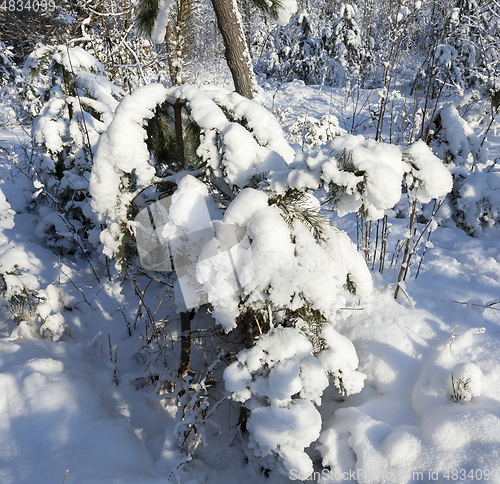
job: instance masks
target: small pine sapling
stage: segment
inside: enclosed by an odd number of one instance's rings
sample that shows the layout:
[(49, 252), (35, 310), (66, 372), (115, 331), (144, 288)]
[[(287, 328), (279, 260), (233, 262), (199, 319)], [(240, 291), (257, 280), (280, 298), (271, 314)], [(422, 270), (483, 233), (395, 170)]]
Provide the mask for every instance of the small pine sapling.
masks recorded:
[(479, 236), (484, 228), (496, 226), (500, 220), (500, 205), (498, 201), (498, 195), (500, 188), (500, 177), (495, 167), (496, 163), (490, 160), (490, 155), (487, 148), (473, 130), (461, 111), (479, 100), (473, 96), (469, 96), (461, 105), (454, 105), (448, 106), (438, 111), (429, 130), (433, 134), (428, 138), (435, 153), (442, 158), (453, 173), (453, 189), (450, 195), (450, 206), (454, 222), (470, 236)]
[(471, 378), (467, 378), (463, 377), (461, 379), (457, 380), (454, 379), (453, 373), (451, 373), (451, 377), (452, 393), (451, 397), (455, 403), (461, 403), (465, 401), (469, 392), (469, 387), (471, 383)]
[(111, 121), (114, 110), (123, 94), (121, 90), (104, 77), (102, 65), (82, 48), (56, 47), (41, 47), (32, 53), (24, 68), (32, 76), (37, 76), (34, 85), (39, 87), (38, 95), (42, 104), (39, 114), (33, 123), (32, 132), (35, 143), (42, 148), (34, 161), (35, 183), (38, 189), (35, 203), (41, 217), (36, 233), (51, 246), (72, 253), (79, 251), (84, 257), (93, 243), (97, 243), (96, 237), (92, 238), (96, 231), (95, 221), (90, 206), (88, 183), (93, 160), (93, 153), (100, 135)]
[[(107, 227), (101, 235), (105, 253), (116, 258), (122, 268), (128, 260), (128, 271), (135, 270), (134, 251), (146, 266), (141, 270), (147, 275), (166, 268), (170, 259), (156, 258), (155, 251), (162, 257), (160, 236), (168, 240), (174, 264), (181, 254), (188, 265), (176, 268), (175, 297), (179, 313), (191, 321), (191, 308), (209, 307), (213, 323), (220, 325), (223, 332), (241, 334), (238, 359), (248, 351), (258, 351), (259, 341), (272, 345), (284, 335), (305, 348), (303, 399), (297, 402), (291, 401), (285, 406), (250, 408), (246, 426), (254, 437), (256, 455), (279, 455), (290, 470), (290, 452), (273, 447), (264, 451), (253, 423), (273, 412), (285, 419), (306, 409), (317, 428), (319, 414), (311, 400), (317, 400), (328, 379), (324, 366), (341, 393), (359, 392), (363, 378), (356, 376), (357, 359), (351, 343), (337, 335), (332, 325), (339, 310), (371, 292), (372, 284), (369, 272), (347, 235), (333, 227), (321, 212), (321, 206), (312, 191), (318, 187), (294, 186), (280, 183), (296, 173), (291, 163), (295, 154), (286, 141), (276, 120), (262, 107), (233, 93), (213, 88), (196, 89), (190, 86), (167, 89), (160, 85), (150, 85), (137, 90), (121, 104), (113, 121), (100, 141), (90, 183), (93, 205)], [(194, 350), (191, 342), (199, 339), (189, 325), (181, 325), (177, 347), (182, 354), (178, 374), (168, 377), (175, 385), (179, 410), (179, 437), (188, 451), (199, 444), (200, 430), (207, 413), (204, 385), (194, 385), (196, 373), (189, 356)], [(308, 433), (295, 450), (307, 472), (310, 468), (309, 458), (301, 450), (318, 436)], [(185, 247), (195, 247), (193, 237), (201, 227), (215, 234), (194, 251), (186, 252)], [(349, 346), (349, 364), (334, 358), (339, 340), (342, 347)], [(318, 351), (326, 351), (323, 364), (312, 355), (313, 345), (305, 335), (311, 338)], [(153, 239), (153, 231), (158, 239), (145, 254), (141, 237)], [(223, 256), (232, 253), (234, 268), (225, 272)], [(321, 375), (321, 382), (312, 388), (308, 374)], [(222, 235), (228, 231), (236, 237), (229, 245)], [(126, 233), (130, 250), (127, 255), (122, 251)], [(125, 150), (117, 141), (125, 136), (129, 142)], [(185, 295), (186, 281), (197, 290)], [(254, 371), (266, 371), (263, 361)], [(275, 362), (281, 359), (271, 352), (269, 357)], [(143, 235), (148, 224), (155, 229)], [(203, 293), (193, 302), (188, 297)], [(199, 217), (206, 209), (208, 220)], [(237, 284), (230, 282), (238, 275)]]

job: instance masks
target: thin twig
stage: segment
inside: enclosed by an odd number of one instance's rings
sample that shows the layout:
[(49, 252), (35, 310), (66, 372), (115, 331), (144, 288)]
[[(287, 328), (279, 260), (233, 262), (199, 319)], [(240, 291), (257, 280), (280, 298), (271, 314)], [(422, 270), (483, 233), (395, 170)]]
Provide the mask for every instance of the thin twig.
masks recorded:
[(500, 311), (500, 308), (495, 308), (491, 306), (499, 303), (493, 303), (489, 305), (485, 305), (473, 303), (457, 301), (452, 301), (452, 302), (457, 304), (468, 305), (476, 307), (480, 307), (493, 310)]
[[(409, 296), (402, 286), (401, 286), (399, 282), (398, 285), (399, 288), (406, 297), (408, 300), (411, 306), (413, 307), (413, 304)], [(397, 295), (397, 292), (396, 293)]]
[(456, 334), (458, 327), (458, 325), (457, 325), (454, 330), (450, 339), (449, 347), (451, 348), (453, 343), (455, 339)]
[[(59, 272), (63, 274), (73, 286), (76, 289), (81, 293), (84, 301), (86, 303), (92, 308), (92, 304), (87, 300), (83, 290), (75, 284), (69, 276), (62, 269), (60, 265), (59, 267)], [(60, 276), (59, 277), (59, 286), (61, 285)], [(59, 288), (59, 292), (60, 294), (60, 290)]]
[[(83, 256), (86, 260), (93, 273), (99, 284), (100, 284), (100, 279), (89, 258), (85, 250), (80, 243), (76, 227), (71, 223), (66, 214), (65, 209), (61, 205), (58, 200), (54, 197), (43, 187), (41, 189), (45, 195), (58, 207), (59, 211), (58, 215), (60, 216), (62, 220), (70, 230), (75, 235), (74, 240), (80, 249)], [(13, 164), (19, 171), (22, 174), (26, 177), (31, 181), (33, 181), (30, 176), (19, 167), (15, 162), (8, 158), (9, 162)]]
[(87, 124), (85, 119), (84, 112), (81, 101), (76, 80), (76, 76), (73, 67), (69, 47), (69, 43), (66, 44), (67, 50), (69, 63), (72, 74), (74, 84), (74, 88), (78, 100), (82, 118), (83, 123), (86, 135), (89, 148), (89, 155), (93, 166), (94, 162), (92, 150), (92, 146), (90, 140), (89, 133), (87, 128)]

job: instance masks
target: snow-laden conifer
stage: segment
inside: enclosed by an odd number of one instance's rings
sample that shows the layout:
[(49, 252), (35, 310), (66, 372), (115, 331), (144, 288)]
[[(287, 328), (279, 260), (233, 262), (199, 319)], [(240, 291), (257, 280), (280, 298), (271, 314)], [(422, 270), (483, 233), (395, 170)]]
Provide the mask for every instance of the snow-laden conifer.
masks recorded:
[(41, 147), (41, 152), (34, 161), (37, 195), (36, 201), (41, 218), (37, 231), (38, 235), (46, 240), (50, 245), (74, 252), (83, 248), (94, 227), (94, 222), (88, 194), (88, 184), (94, 153), (100, 135), (110, 123), (119, 100), (123, 95), (123, 91), (103, 76), (103, 67), (94, 57), (79, 47), (69, 49), (65, 46), (43, 46), (34, 51), (28, 59), (24, 68), (24, 73), (32, 78), (34, 92), (41, 102), (40, 111), (32, 126), (32, 135), (36, 144)]
[[(288, 472), (296, 457), (300, 459), (302, 476), (306, 478), (312, 467), (303, 449), (319, 436), (320, 419), (315, 406), (330, 376), (340, 392), (358, 392), (363, 381), (356, 372), (357, 363), (333, 358), (337, 351), (327, 327), (334, 325), (339, 309), (369, 295), (372, 290), (371, 277), (363, 259), (345, 233), (334, 228), (321, 212), (320, 205), (308, 186), (275, 189), (274, 177), (292, 176), (294, 152), (285, 140), (281, 128), (272, 115), (261, 106), (234, 93), (210, 87), (199, 89), (189, 86), (168, 89), (156, 84), (138, 89), (122, 101), (110, 126), (100, 141), (91, 178), (92, 203), (106, 229), (101, 236), (105, 252), (123, 266), (134, 262), (135, 241), (147, 220), (135, 216), (149, 204), (157, 233), (167, 242), (175, 260), (176, 251), (193, 244), (188, 235), (213, 226), (214, 236), (195, 252), (186, 252), (189, 267), (185, 274), (178, 271), (176, 300), (179, 313), (202, 304), (209, 306), (213, 320), (226, 332), (234, 331), (246, 334), (247, 347), (252, 348), (257, 333), (263, 336), (256, 341), (271, 345), (284, 334), (307, 347), (302, 371), (304, 376), (300, 400), (291, 400), (292, 393), (282, 395), (283, 405), (274, 406), (264, 399), (258, 408), (249, 404), (250, 416), (247, 423), (256, 456), (277, 454)], [(272, 445), (265, 444), (259, 428), (268, 413), (278, 413), (291, 436), (296, 431), (284, 423), (307, 409), (317, 431), (310, 432), (297, 443), (285, 444), (277, 435)], [(181, 291), (183, 278), (189, 278), (205, 296), (194, 303)], [(229, 227), (237, 235), (238, 247), (220, 248), (228, 240), (217, 238)], [(232, 254), (240, 286), (232, 285), (233, 269), (226, 270), (227, 252)], [(329, 349), (322, 364), (312, 353)], [(265, 371), (267, 362), (256, 362), (255, 371)], [(201, 213), (202, 205), (208, 209), (209, 225)], [(169, 196), (168, 210), (160, 203)], [(271, 353), (269, 358), (279, 361), (282, 357)], [(320, 378), (317, 386), (309, 377)], [(161, 219), (156, 215), (157, 209), (162, 212)]]
[[(463, 102), (462, 106), (453, 104), (447, 106), (438, 111), (430, 127), (431, 131), (429, 138), (435, 153), (444, 160), (453, 176), (453, 188), (450, 198), (452, 214), (455, 221), (467, 234), (477, 236), (481, 234), (483, 228), (496, 226), (500, 221), (500, 189), (499, 174), (496, 167), (496, 161), (490, 159), (490, 154), (487, 146), (476, 134), (460, 111), (461, 107), (467, 106), (467, 102)], [(478, 101), (472, 97), (468, 100), (472, 103)], [(493, 117), (495, 107), (491, 106)]]

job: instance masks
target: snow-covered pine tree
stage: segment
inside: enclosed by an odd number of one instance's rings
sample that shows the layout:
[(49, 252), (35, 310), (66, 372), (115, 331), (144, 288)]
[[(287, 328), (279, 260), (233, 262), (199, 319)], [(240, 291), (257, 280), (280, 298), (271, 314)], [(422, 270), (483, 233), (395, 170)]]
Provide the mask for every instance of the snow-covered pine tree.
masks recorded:
[(98, 242), (90, 236), (95, 227), (88, 192), (88, 184), (94, 152), (100, 135), (110, 123), (119, 100), (123, 95), (123, 91), (103, 76), (103, 67), (95, 58), (79, 47), (69, 48), (65, 46), (45, 46), (37, 48), (29, 57), (24, 68), (25, 75), (30, 77), (33, 83), (33, 95), (37, 96), (42, 107), (32, 126), (32, 133), (35, 143), (42, 148), (34, 160), (34, 174), (36, 194), (35, 202), (41, 219), (36, 232), (51, 246), (70, 252), (78, 251), (84, 255), (88, 248), (87, 241)]
[(20, 72), (14, 61), (14, 56), (13, 49), (6, 46), (0, 39), (0, 103), (3, 109), (0, 112), (0, 126), (7, 126), (17, 122), (16, 118), (23, 119), (22, 110), (18, 97), (21, 90), (19, 85), (15, 82), (18, 77)]
[[(422, 141), (404, 155), (401, 148), (353, 136), (339, 137), (313, 151), (295, 153), (285, 140), (280, 127), (270, 113), (254, 102), (218, 88), (184, 86), (168, 89), (156, 83), (138, 89), (118, 106), (114, 120), (100, 140), (90, 183), (93, 207), (107, 227), (101, 235), (105, 253), (122, 265), (132, 262), (137, 242), (140, 257), (148, 270), (171, 270), (170, 257), (184, 256), (185, 264), (177, 274), (176, 302), (179, 313), (201, 305), (208, 306), (214, 322), (225, 332), (241, 333), (243, 349), (224, 375), (228, 391), (250, 412), (241, 418), (250, 434), (249, 445), (265, 462), (277, 455), (281, 468), (288, 473), (295, 462), (304, 479), (312, 472), (312, 464), (304, 449), (319, 436), (320, 419), (316, 406), (330, 376), (339, 393), (359, 392), (363, 378), (358, 372), (354, 347), (333, 329), (340, 309), (371, 293), (372, 280), (363, 258), (346, 234), (334, 228), (324, 216), (314, 191), (325, 190), (330, 206), (340, 214), (363, 211), (367, 217), (379, 218), (400, 199), (403, 176), (415, 197), (424, 201), (445, 195), (451, 187), (450, 174)], [(293, 425), (311, 427), (295, 444), (286, 446), (280, 432), (294, 432)], [(151, 225), (153, 219), (157, 241), (146, 248), (137, 238), (144, 236), (144, 227)], [(202, 229), (213, 234), (198, 247), (191, 238)], [(352, 355), (345, 361), (336, 357), (339, 353)], [(200, 214), (207, 212), (208, 224)], [(260, 384), (252, 383), (258, 374)], [(268, 433), (261, 429), (269, 423)], [(274, 384), (282, 377), (282, 386)]]
[[(318, 24), (307, 11), (302, 11), (295, 19), (297, 24), (295, 36), (296, 41), (290, 45), (282, 45), (278, 54), (279, 61), (273, 69), (284, 72), (285, 77), (281, 76), (285, 80), (301, 79), (307, 84), (335, 84), (336, 74), (335, 69), (336, 65), (334, 61), (327, 56), (325, 51), (323, 40), (317, 34)], [(283, 63), (283, 68), (279, 65)]]
[(325, 49), (331, 57), (335, 58), (345, 70), (347, 75), (351, 75), (356, 78), (363, 74), (371, 60), (371, 55), (364, 44), (362, 31), (357, 20), (358, 13), (356, 4), (346, 1), (339, 4), (338, 9), (337, 18), (331, 31), (325, 32), (323, 41), (325, 45)]
[[(115, 257), (122, 266), (132, 255), (135, 241), (147, 219), (137, 218), (148, 204), (156, 222), (156, 231), (168, 240), (175, 261), (175, 236), (189, 245), (189, 235), (200, 224), (198, 199), (209, 208), (215, 235), (198, 250), (186, 275), (193, 278), (205, 296), (194, 304), (209, 304), (214, 322), (225, 332), (235, 331), (244, 334), (244, 346), (260, 351), (260, 343), (273, 346), (284, 335), (300, 347), (300, 358), (293, 355), (268, 355), (278, 369), (293, 363), (294, 372), (308, 372), (320, 381), (312, 386), (305, 377), (301, 401), (292, 404), (284, 389), (281, 403), (258, 398), (262, 406), (246, 405), (250, 412), (248, 423), (257, 456), (276, 455), (289, 471), (293, 455), (301, 458), (301, 473), (305, 476), (313, 467), (303, 450), (317, 437), (317, 429), (308, 433), (295, 448), (284, 449), (278, 441), (275, 447), (265, 448), (252, 426), (260, 412), (277, 412), (291, 417), (302, 408), (316, 422), (319, 415), (312, 402), (318, 402), (330, 375), (341, 392), (359, 391), (363, 376), (356, 373), (357, 359), (353, 357), (344, 369), (326, 358), (323, 363), (313, 353), (331, 348), (337, 335), (332, 326), (338, 309), (350, 301), (368, 294), (372, 288), (371, 278), (362, 258), (346, 235), (332, 227), (320, 212), (320, 206), (306, 186), (280, 189), (268, 174), (275, 172), (278, 180), (293, 174), (286, 166), (295, 157), (276, 120), (262, 107), (234, 93), (207, 87), (200, 90), (190, 86), (168, 89), (155, 84), (138, 89), (118, 107), (115, 118), (100, 141), (91, 178), (92, 203), (106, 229), (101, 236), (106, 255)], [(228, 230), (245, 235), (235, 247), (228, 247), (235, 259), (240, 283), (232, 282), (227, 264), (227, 239), (218, 235)], [(176, 291), (177, 310), (184, 314), (193, 306), (182, 291)], [(155, 218), (165, 196), (169, 196), (170, 204), (162, 219)], [(252, 371), (269, 366), (263, 359)], [(299, 375), (294, 373), (292, 387), (296, 388)]]
[(1, 40), (0, 43), (0, 88), (7, 83), (13, 81), (15, 76), (15, 69), (14, 65), (12, 48), (8, 48)]
[[(213, 190), (217, 189), (226, 205), (233, 199), (237, 191), (249, 184), (253, 176), (285, 166), (283, 159), (293, 158), (293, 151), (281, 135), (277, 136), (273, 132), (282, 130), (272, 116), (262, 107), (259, 113), (262, 118), (259, 125), (256, 119), (251, 120), (253, 128), (251, 132), (244, 128), (249, 123), (248, 116), (255, 116), (256, 109), (252, 110), (247, 107), (240, 96), (218, 89), (208, 87), (198, 90), (188, 85), (169, 90), (157, 83), (137, 90), (119, 106), (115, 119), (100, 142), (91, 178), (91, 189), (94, 209), (108, 225), (101, 237), (104, 252), (111, 257), (115, 257), (121, 265), (127, 264), (122, 242), (123, 234), (134, 235), (130, 218), (140, 207), (132, 208), (146, 197), (156, 201), (164, 194), (171, 195), (179, 178), (178, 172), (197, 175)], [(233, 140), (238, 136), (247, 141), (248, 155), (241, 157), (235, 156)], [(123, 131), (131, 141), (122, 151), (117, 140), (123, 136)], [(270, 156), (269, 151), (273, 149), (279, 154)], [(268, 134), (269, 123), (273, 127)]]
[(301, 10), (299, 14), (293, 16), (290, 23), (284, 28), (276, 28), (269, 37), (265, 55), (258, 61), (256, 69), (269, 77), (277, 78), (281, 81), (290, 81), (299, 79), (310, 85), (318, 84), (335, 85), (342, 85), (345, 79), (344, 67), (328, 51), (329, 40), (332, 34), (332, 30), (328, 23), (316, 18), (316, 15), (305, 10)]
[(365, 10), (361, 8), (354, 2), (331, 2), (319, 0), (315, 2), (301, 5), (300, 13), (293, 16), (291, 22), (285, 27), (279, 27), (273, 30), (268, 37), (266, 45), (261, 47), (264, 54), (257, 64), (257, 70), (264, 72), (268, 76), (277, 77), (281, 80), (289, 81), (295, 79), (301, 79), (307, 84), (345, 85), (346, 81), (354, 77), (358, 84), (360, 74), (366, 74), (372, 67), (372, 54), (373, 40), (370, 35), (371, 18), (363, 23)]

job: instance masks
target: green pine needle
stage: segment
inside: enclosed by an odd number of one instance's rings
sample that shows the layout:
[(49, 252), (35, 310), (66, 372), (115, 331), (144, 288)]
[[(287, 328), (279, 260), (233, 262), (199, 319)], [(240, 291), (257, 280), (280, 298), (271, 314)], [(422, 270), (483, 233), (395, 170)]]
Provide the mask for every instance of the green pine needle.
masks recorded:
[(159, 11), (159, 0), (139, 0), (137, 8), (139, 10), (135, 19), (135, 23), (137, 30), (140, 35), (145, 35), (151, 38)]
[(270, 2), (265, 0), (250, 0), (256, 7), (267, 14), (272, 18), (276, 20), (279, 16), (279, 13), (283, 6), (282, 1), (280, 0), (271, 0)]
[(299, 220), (309, 229), (317, 241), (321, 240), (323, 236), (325, 226), (329, 224), (328, 220), (323, 217), (322, 214), (311, 208), (308, 204), (308, 198), (306, 193), (296, 189), (288, 189), (285, 194), (270, 198), (270, 203), (275, 204), (281, 208), (283, 217), (289, 226), (292, 227), (294, 220)]

